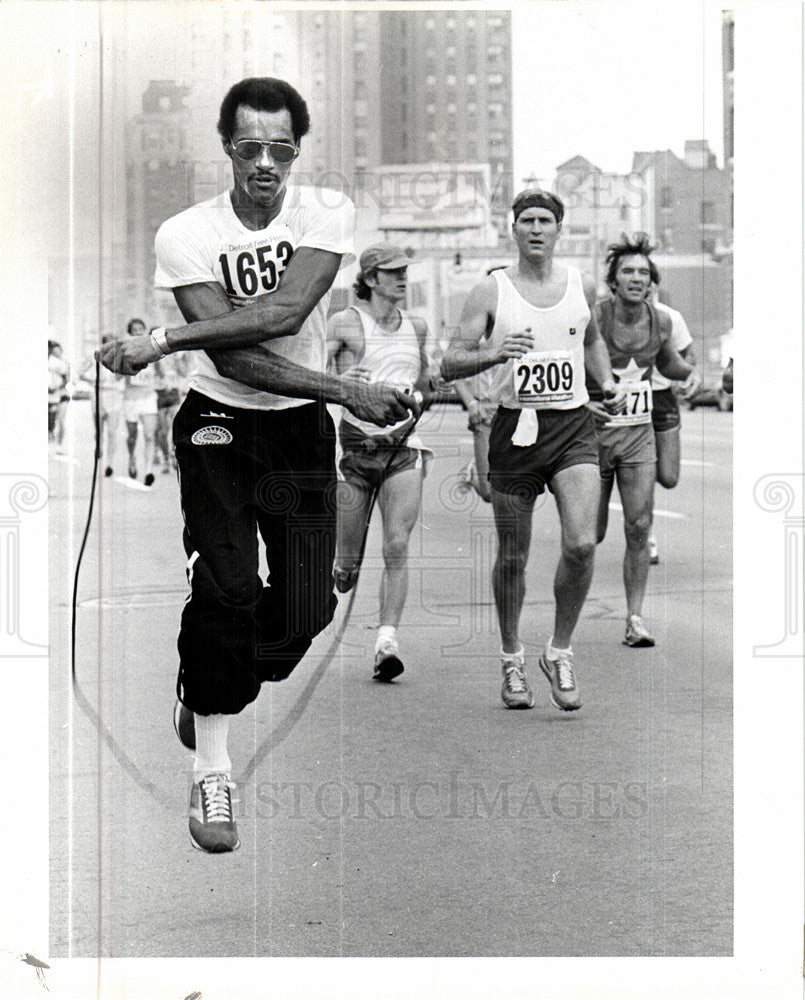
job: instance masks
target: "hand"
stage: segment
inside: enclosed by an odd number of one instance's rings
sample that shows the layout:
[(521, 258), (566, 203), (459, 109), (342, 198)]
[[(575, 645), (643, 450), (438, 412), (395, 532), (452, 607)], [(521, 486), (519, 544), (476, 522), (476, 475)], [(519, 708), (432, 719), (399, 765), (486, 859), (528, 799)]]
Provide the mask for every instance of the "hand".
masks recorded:
[(355, 417), (383, 426), (394, 424), (411, 416), (418, 417), (421, 411), (421, 405), (414, 395), (382, 383), (369, 384), (362, 381), (349, 379), (346, 383), (342, 403)]
[(368, 383), (371, 381), (371, 372), (367, 369), (359, 366), (355, 366), (346, 370), (343, 374), (343, 378), (351, 379)]
[(474, 431), (478, 425), (482, 422), (483, 416), (483, 409), (480, 402), (477, 400), (473, 400), (467, 407), (469, 429)]
[(592, 412), (597, 418), (603, 421), (607, 421), (610, 415), (602, 402), (590, 399), (586, 404), (586, 408)]
[(511, 333), (506, 336), (500, 345), (497, 356), (496, 363), (500, 364), (504, 363), (508, 360), (521, 357), (533, 348), (534, 340), (530, 327), (525, 330)]
[(683, 399), (688, 400), (692, 398), (701, 386), (701, 376), (695, 368), (681, 385), (681, 394)]
[(624, 388), (614, 382), (609, 380), (602, 385), (603, 397), (603, 407), (607, 415), (613, 415), (625, 412), (626, 406), (626, 392)]
[(144, 369), (150, 363), (156, 360), (161, 356), (158, 349), (149, 335), (144, 335), (111, 340), (102, 349), (100, 353), (102, 364), (111, 371), (126, 375), (133, 375)]

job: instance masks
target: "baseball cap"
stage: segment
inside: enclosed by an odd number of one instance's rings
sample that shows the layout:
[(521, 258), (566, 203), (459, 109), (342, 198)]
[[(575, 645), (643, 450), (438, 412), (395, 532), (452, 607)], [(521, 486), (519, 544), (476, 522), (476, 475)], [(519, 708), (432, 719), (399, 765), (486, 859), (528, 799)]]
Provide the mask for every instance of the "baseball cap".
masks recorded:
[(392, 270), (407, 266), (414, 261), (398, 246), (392, 244), (384, 243), (369, 247), (360, 254), (359, 265), (361, 272), (365, 272), (373, 270)]

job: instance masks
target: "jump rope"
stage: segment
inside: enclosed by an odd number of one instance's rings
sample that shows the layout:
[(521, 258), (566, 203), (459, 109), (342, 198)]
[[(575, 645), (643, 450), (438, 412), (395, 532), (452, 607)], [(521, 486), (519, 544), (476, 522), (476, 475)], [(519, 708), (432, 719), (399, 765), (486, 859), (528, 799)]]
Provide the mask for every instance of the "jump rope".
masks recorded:
[[(303, 714), (316, 688), (333, 659), (348, 626), (354, 603), (372, 515), (385, 476), (393, 460), (416, 426), (424, 410), (424, 406), (399, 436), (393, 438), (389, 456), (384, 465), (378, 485), (374, 487), (371, 494), (355, 569), (356, 579), (351, 589), (344, 613), (331, 642), (295, 703), (281, 722), (269, 732), (239, 776), (239, 782), (246, 782), (266, 756), (287, 737)], [(94, 725), (112, 753), (127, 773), (156, 799), (172, 809), (176, 804), (167, 798), (154, 783), (141, 773), (137, 766), (115, 742), (111, 733), (83, 692), (78, 681), (76, 659), (78, 589), (81, 567), (92, 523), (101, 455), (100, 356), (95, 358), (94, 417), (95, 444), (89, 506), (74, 573), (71, 603), (71, 653), (70, 660), (72, 689), (77, 702)]]

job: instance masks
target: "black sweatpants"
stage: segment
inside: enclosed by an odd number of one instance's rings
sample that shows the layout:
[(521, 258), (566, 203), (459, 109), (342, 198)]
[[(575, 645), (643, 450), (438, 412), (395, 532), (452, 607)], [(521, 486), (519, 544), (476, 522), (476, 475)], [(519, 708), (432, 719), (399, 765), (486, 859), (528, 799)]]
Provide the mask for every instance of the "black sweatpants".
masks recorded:
[[(180, 660), (177, 694), (189, 709), (200, 714), (236, 714), (257, 697), (262, 682), (286, 679), (306, 652), (315, 636), (331, 621), (336, 605), (332, 577), (336, 519), (335, 432), (325, 405), (317, 402), (275, 411), (243, 409), (221, 404), (192, 389), (176, 415), (173, 433), (180, 479), (190, 596), (183, 610), (178, 645)], [(268, 581), (264, 584), (259, 575), (258, 530), (266, 549)]]

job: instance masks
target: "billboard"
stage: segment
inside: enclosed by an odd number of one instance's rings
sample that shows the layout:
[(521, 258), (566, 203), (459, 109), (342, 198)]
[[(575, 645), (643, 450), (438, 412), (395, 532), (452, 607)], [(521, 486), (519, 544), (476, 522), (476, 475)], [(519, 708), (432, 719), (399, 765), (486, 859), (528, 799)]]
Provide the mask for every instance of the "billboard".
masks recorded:
[(490, 201), (491, 187), (490, 169), (488, 164), (435, 164), (388, 165), (378, 167), (380, 215), (378, 226), (383, 232), (487, 230), (491, 223)]

